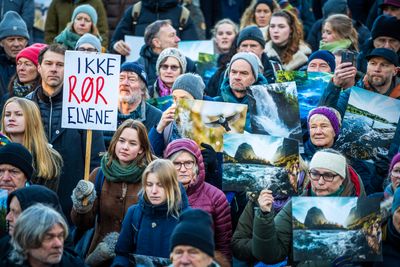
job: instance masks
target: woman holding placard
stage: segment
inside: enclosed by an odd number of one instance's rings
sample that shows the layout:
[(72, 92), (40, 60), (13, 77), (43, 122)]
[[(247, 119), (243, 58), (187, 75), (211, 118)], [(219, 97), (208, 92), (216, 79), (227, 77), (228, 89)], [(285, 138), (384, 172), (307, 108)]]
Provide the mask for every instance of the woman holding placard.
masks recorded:
[(2, 113), (1, 122), (2, 120), (1, 131), (9, 137), (14, 142), (19, 143), (26, 147), (32, 155), (35, 172), (31, 180), (31, 183), (43, 185), (56, 192), (58, 189), (59, 179), (63, 162), (61, 155), (55, 150), (50, 145), (45, 134), (39, 109), (35, 103), (27, 99), (18, 97), (12, 97), (6, 101)]
[[(103, 157), (101, 161), (101, 166), (97, 168), (90, 174), (89, 181), (81, 180), (73, 191), (72, 197), (73, 207), (71, 214), (72, 221), (80, 232), (90, 229), (91, 227), (95, 227), (95, 231), (88, 250), (86, 261), (90, 266), (109, 266), (113, 257), (113, 249), (120, 230), (122, 221), (127, 211), (128, 207), (138, 202), (139, 197), (138, 194), (141, 188), (141, 180), (142, 174), (146, 167), (154, 158), (152, 154), (146, 128), (141, 122), (130, 119), (128, 119), (119, 126), (112, 139), (107, 152)], [(87, 199), (88, 204), (84, 203), (84, 199)], [(103, 242), (101, 246), (98, 246), (100, 242)], [(101, 257), (102, 253), (107, 256)]]
[(75, 50), (76, 44), (80, 37), (86, 33), (90, 33), (99, 38), (101, 42), (101, 38), (99, 32), (96, 25), (97, 24), (98, 16), (96, 11), (90, 4), (84, 4), (76, 7), (73, 13), (71, 18), (71, 22), (67, 24), (66, 28), (57, 36), (56, 36), (54, 42), (62, 44), (69, 50)]

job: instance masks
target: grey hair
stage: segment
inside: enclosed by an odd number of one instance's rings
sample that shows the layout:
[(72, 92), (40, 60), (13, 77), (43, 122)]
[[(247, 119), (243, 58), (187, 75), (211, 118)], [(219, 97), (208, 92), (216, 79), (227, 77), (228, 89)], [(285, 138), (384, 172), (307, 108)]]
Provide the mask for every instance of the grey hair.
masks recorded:
[(181, 150), (176, 152), (169, 157), (169, 159), (173, 162), (184, 152), (188, 153), (192, 158), (192, 159), (194, 162), (195, 163), (192, 169), (193, 171), (196, 175), (196, 177), (199, 173), (198, 163), (196, 158), (193, 154), (188, 151), (184, 149)]
[(167, 19), (165, 20), (157, 20), (154, 22), (148, 25), (145, 29), (144, 38), (145, 44), (151, 47), (153, 47), (152, 42), (153, 39), (158, 36), (158, 34), (162, 26), (163, 27), (168, 25), (172, 25), (172, 24), (171, 20)]
[(41, 247), (42, 243), (47, 232), (51, 230), (57, 224), (61, 226), (64, 230), (64, 238), (68, 237), (68, 225), (62, 215), (52, 208), (38, 202), (37, 204), (33, 205), (21, 213), (16, 222), (12, 238), (11, 240), (12, 250), (10, 257), (11, 261), (17, 264), (21, 264), (28, 258), (27, 250)]

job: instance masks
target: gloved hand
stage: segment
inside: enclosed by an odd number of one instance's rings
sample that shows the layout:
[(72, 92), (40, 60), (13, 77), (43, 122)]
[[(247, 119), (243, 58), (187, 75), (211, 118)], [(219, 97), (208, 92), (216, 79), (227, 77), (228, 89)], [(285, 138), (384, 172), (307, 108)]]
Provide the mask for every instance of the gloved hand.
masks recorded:
[(201, 143), (201, 147), (205, 148), (202, 150), (201, 151), (202, 154), (205, 167), (208, 173), (213, 173), (217, 167), (217, 154), (216, 152), (211, 145), (205, 143)]
[[(73, 208), (79, 213), (85, 213), (89, 212), (92, 208), (95, 200), (96, 198), (96, 191), (92, 182), (84, 180), (80, 180), (74, 190), (73, 190), (71, 198), (73, 203)], [(83, 206), (83, 202), (86, 197), (87, 199), (87, 205)]]
[(118, 240), (119, 235), (120, 234), (116, 232), (112, 232), (107, 234), (104, 238), (97, 246), (93, 252), (86, 257), (85, 263), (89, 265), (90, 266), (98, 266), (105, 262), (106, 261), (112, 259), (116, 256), (115, 251), (115, 247)]

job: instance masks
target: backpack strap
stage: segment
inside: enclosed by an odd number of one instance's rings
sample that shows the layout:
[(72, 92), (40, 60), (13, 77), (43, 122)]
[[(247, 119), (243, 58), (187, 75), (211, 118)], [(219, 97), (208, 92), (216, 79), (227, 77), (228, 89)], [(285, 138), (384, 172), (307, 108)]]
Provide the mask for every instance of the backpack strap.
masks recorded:
[(97, 198), (99, 203), (98, 207), (97, 214), (97, 221), (100, 221), (100, 203), (100, 199), (101, 193), (105, 178), (104, 174), (102, 171), (101, 166), (98, 170), (98, 171), (95, 178), (95, 187)]
[(142, 4), (141, 0), (133, 5), (131, 16), (132, 16), (132, 28), (133, 36), (135, 33), (135, 29), (138, 22), (139, 17), (141, 12)]
[[(143, 215), (142, 208), (141, 210), (140, 204), (137, 204), (137, 207), (134, 209), (132, 222), (132, 226), (134, 230), (134, 235), (133, 239), (134, 241), (135, 247), (137, 247), (138, 232), (139, 232), (142, 219)], [(136, 248), (134, 249), (136, 250)]]
[(178, 27), (180, 35), (179, 33), (179, 36), (183, 35), (182, 34), (183, 30), (185, 27), (188, 21), (190, 14), (190, 10), (183, 6), (181, 6), (182, 9), (180, 18), (179, 23), (179, 27)]

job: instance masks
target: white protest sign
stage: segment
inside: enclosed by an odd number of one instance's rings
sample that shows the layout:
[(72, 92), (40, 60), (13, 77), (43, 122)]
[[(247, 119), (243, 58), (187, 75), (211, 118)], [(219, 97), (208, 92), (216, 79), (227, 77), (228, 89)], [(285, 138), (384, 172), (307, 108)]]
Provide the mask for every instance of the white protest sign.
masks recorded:
[(178, 49), (187, 57), (194, 61), (198, 61), (198, 57), (200, 52), (210, 54), (214, 54), (214, 45), (212, 40), (203, 40), (201, 41), (180, 41), (178, 44)]
[(66, 51), (65, 58), (63, 99), (62, 118), (62, 128), (68, 128), (115, 131), (117, 127), (118, 99), (119, 74), (120, 70), (120, 55), (92, 53), (73, 51)]
[(145, 43), (144, 41), (144, 37), (134, 36), (125, 35), (125, 41), (130, 48), (131, 50), (130, 54), (127, 56), (126, 57), (126, 61), (132, 62), (138, 60), (140, 56), (140, 51), (142, 47)]

